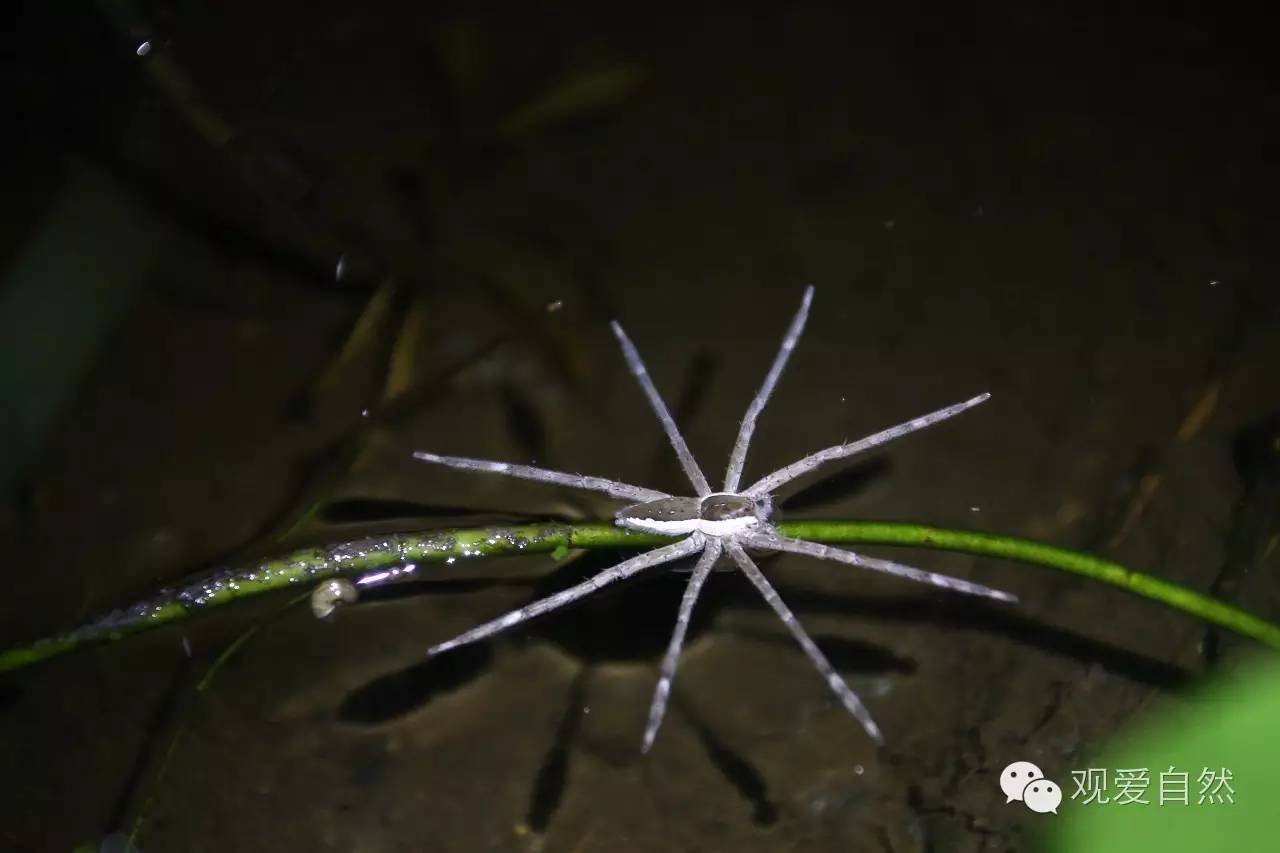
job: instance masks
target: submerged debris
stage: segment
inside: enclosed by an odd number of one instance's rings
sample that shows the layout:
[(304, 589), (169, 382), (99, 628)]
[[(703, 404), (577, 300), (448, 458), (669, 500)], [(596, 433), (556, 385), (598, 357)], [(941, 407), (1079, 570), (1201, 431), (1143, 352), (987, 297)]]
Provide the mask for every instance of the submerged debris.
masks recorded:
[(311, 610), (318, 619), (326, 619), (332, 616), (338, 606), (355, 603), (358, 599), (358, 593), (353, 583), (341, 578), (331, 578), (318, 585), (312, 593), (310, 599)]

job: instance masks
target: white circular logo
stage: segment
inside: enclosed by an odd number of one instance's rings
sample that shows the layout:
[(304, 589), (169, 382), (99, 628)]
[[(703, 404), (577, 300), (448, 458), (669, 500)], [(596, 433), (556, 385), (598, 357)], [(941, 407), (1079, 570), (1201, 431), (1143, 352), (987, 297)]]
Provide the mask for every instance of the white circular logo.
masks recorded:
[(1050, 780), (1042, 778), (1030, 781), (1022, 792), (1022, 799), (1028, 808), (1040, 814), (1051, 813), (1057, 814), (1057, 809), (1062, 801), (1062, 790), (1057, 784)]
[(1042, 770), (1035, 764), (1025, 761), (1017, 761), (1006, 766), (1000, 775), (999, 784), (1006, 797), (1006, 803), (1017, 801), (1023, 802), (1031, 811), (1041, 814), (1050, 813), (1057, 814), (1057, 809), (1062, 801), (1062, 791), (1058, 784), (1046, 778)]
[(1029, 782), (1035, 779), (1044, 779), (1044, 772), (1032, 762), (1019, 761), (1010, 764), (1001, 772), (1000, 785), (1007, 798), (1006, 802), (1023, 801), (1023, 792)]

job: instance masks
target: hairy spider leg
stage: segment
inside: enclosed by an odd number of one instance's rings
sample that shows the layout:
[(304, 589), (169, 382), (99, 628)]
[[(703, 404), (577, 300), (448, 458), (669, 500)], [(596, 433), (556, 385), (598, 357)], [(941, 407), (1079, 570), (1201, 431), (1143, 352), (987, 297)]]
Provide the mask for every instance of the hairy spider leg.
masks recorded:
[(787, 330), (779, 350), (761, 387), (749, 406), (743, 418), (738, 436), (732, 449), (726, 473), (723, 492), (734, 493), (739, 486), (744, 467), (749, 444), (753, 435), (757, 419), (771, 396), (775, 386), (789, 359), (804, 329), (815, 289), (811, 285), (805, 289), (800, 307)]
[(666, 493), (608, 479), (528, 466), (472, 458), (440, 455), (417, 450), (412, 457), (421, 461), (459, 469), (499, 474), (564, 486), (602, 492), (616, 498), (642, 503), (672, 497)]
[(833, 446), (816, 452), (773, 472), (750, 486), (743, 494), (755, 498), (774, 493), (781, 486), (818, 468), (828, 462), (856, 455), (959, 414), (990, 399), (990, 393), (984, 393), (966, 401), (955, 404), (889, 428), (858, 441)]
[(705, 497), (712, 492), (708, 482), (698, 465), (656, 388), (636, 348), (618, 322), (612, 321), (611, 327), (620, 344), (626, 363), (643, 390), (653, 410), (659, 419), (678, 458), (699, 497)]
[(694, 607), (702, 587), (722, 552), (721, 540), (711, 536), (689, 579), (680, 604), (675, 627), (662, 663), (658, 682), (652, 699), (642, 745), (642, 752), (647, 753), (651, 747), (664, 717), (670, 690)]
[(430, 657), (450, 649), (495, 635), (525, 621), (568, 604), (609, 584), (631, 576), (647, 568), (669, 562), (696, 552), (704, 547), (705, 539), (701, 534), (695, 533), (677, 542), (640, 554), (601, 572), (574, 586), (520, 608), (463, 633), (450, 640), (431, 647), (427, 652)]
[(792, 634), (816, 668), (847, 710), (859, 721), (870, 738), (878, 744), (884, 744), (883, 735), (866, 707), (840, 675), (810, 637), (776, 591), (746, 552), (733, 539), (723, 543), (726, 550)]
[(1015, 595), (979, 584), (944, 575), (915, 568), (891, 561), (871, 557), (817, 543), (784, 536), (772, 529), (764, 533), (749, 533), (738, 537), (744, 544), (763, 549), (771, 549), (805, 555), (824, 560), (835, 561), (966, 594), (990, 598), (1006, 602), (1018, 602)]

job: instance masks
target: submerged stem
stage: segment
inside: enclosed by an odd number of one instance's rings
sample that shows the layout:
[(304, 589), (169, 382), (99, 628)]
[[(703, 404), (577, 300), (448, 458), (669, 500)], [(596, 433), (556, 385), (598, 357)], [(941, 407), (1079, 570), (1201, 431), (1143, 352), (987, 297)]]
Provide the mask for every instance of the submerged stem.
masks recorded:
[[(499, 527), (453, 529), (370, 537), (318, 547), (304, 548), (285, 555), (226, 568), (181, 586), (161, 590), (149, 599), (112, 612), (70, 632), (0, 652), (0, 671), (14, 670), (97, 643), (117, 640), (241, 600), (313, 583), (332, 577), (363, 576), (382, 571), (411, 576), (420, 566), (461, 560), (584, 549), (640, 549), (669, 542), (668, 537), (625, 530), (608, 523), (574, 524), (540, 523)], [(1280, 649), (1280, 626), (1179, 585), (1088, 554), (1015, 537), (905, 523), (857, 521), (791, 521), (776, 525), (788, 537), (829, 544), (910, 546), (1005, 558), (1082, 575), (1158, 602)]]

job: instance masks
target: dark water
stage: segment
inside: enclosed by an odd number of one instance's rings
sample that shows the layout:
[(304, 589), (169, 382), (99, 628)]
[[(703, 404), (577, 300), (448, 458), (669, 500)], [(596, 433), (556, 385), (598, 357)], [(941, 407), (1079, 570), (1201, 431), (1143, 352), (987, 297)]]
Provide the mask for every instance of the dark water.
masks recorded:
[[(427, 11), (372, 4), (146, 4), (136, 14), (109, 0), (73, 13), (28, 3), (11, 60), (19, 88), (6, 173), (7, 361), (4, 641), (65, 629), (229, 554), (267, 548), (311, 500), (349, 500), (287, 541), (354, 536), (385, 516), (436, 508), (418, 527), (452, 523), (468, 512), (607, 518), (615, 504), (528, 484), (414, 464), (412, 449), (523, 461), (680, 490), (680, 474), (607, 329), (624, 323), (713, 479), (806, 283), (818, 287), (811, 322), (758, 429), (747, 480), (809, 452), (989, 390), (993, 401), (805, 492), (784, 507), (793, 516), (887, 518), (998, 531), (1092, 551), (1276, 616), (1276, 478), (1265, 451), (1280, 398), (1271, 148), (1277, 106), (1261, 23), (1247, 19), (1145, 19), (1007, 8), (671, 17), (643, 7), (595, 19), (526, 11)], [(1249, 646), (1157, 605), (1047, 570), (944, 553), (892, 555), (1018, 593), (1018, 607), (987, 607), (803, 558), (769, 558), (763, 569), (880, 721), (888, 746), (872, 746), (739, 574), (715, 573), (698, 610), (667, 722), (651, 755), (638, 754), (650, 694), (686, 575), (661, 572), (483, 646), (424, 663), (427, 646), (619, 559), (599, 553), (559, 569), (546, 557), (451, 567), (448, 577), (495, 579), (376, 602), (320, 624), (304, 608), (268, 621), (202, 692), (194, 688), (224, 648), (279, 603), (253, 605), (67, 658), (0, 680), (1, 849), (66, 851), (146, 819), (143, 851), (1024, 850), (1037, 815), (1006, 809), (992, 779), (1009, 760), (1034, 760), (1050, 774), (1080, 765), (1122, 725)], [(353, 439), (361, 411), (399, 395), (378, 430)]]

